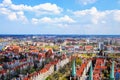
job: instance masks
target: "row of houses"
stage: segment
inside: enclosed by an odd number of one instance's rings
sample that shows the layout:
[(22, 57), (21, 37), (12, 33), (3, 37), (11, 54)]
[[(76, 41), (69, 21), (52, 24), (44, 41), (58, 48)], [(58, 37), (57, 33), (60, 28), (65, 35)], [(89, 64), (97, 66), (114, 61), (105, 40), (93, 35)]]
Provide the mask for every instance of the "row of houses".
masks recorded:
[(65, 46), (63, 49), (70, 51), (88, 51), (95, 50), (95, 48), (91, 45), (88, 45), (84, 46)]
[(57, 60), (53, 62), (51, 62), (48, 64), (46, 64), (44, 68), (37, 72), (35, 72), (29, 75), (28, 77), (24, 78), (24, 80), (29, 80), (27, 79), (34, 80), (44, 80), (55, 71), (59, 71), (58, 70), (69, 62), (69, 58), (65, 58), (62, 60)]

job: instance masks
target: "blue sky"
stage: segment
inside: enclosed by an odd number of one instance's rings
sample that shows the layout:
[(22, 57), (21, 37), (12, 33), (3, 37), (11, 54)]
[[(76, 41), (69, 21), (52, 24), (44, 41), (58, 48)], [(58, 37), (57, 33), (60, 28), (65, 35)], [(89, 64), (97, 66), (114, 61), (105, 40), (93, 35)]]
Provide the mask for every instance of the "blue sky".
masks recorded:
[(107, 34), (111, 34), (115, 35), (116, 34), (120, 34), (120, 0), (0, 0), (0, 34), (81, 34), (79, 35), (86, 34), (103, 34), (101, 35)]

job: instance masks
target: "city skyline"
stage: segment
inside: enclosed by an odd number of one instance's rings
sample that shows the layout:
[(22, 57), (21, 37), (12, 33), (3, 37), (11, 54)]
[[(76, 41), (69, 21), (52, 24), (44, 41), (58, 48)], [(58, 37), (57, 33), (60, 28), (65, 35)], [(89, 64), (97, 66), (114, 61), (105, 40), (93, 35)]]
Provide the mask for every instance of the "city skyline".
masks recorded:
[(119, 29), (120, 29), (119, 24), (120, 26), (120, 0), (76, 0), (32, 0), (0, 0), (0, 25), (1, 23), (0, 30), (0, 34), (79, 34), (81, 35), (86, 34), (91, 35), (89, 34), (97, 35), (95, 34), (105, 35), (107, 34), (118, 35), (120, 34)]

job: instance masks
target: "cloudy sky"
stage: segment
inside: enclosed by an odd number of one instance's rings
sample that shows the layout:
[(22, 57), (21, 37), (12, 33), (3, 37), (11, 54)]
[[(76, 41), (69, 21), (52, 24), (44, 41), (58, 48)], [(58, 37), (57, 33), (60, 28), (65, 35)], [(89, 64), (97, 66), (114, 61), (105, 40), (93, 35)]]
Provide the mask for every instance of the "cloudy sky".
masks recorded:
[(0, 0), (0, 34), (81, 34), (79, 35), (88, 34), (114, 34), (120, 34), (120, 0)]

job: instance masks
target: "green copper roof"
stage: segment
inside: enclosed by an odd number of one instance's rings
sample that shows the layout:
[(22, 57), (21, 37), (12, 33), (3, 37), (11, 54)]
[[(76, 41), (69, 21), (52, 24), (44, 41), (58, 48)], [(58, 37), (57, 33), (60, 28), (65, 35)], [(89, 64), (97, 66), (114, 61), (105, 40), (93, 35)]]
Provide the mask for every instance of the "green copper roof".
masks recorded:
[(90, 68), (89, 79), (89, 80), (93, 80), (93, 73), (92, 62), (91, 63)]
[(75, 60), (73, 60), (72, 65), (72, 76), (76, 76), (76, 71)]
[(113, 60), (111, 69), (110, 74), (110, 80), (114, 80), (114, 62)]

